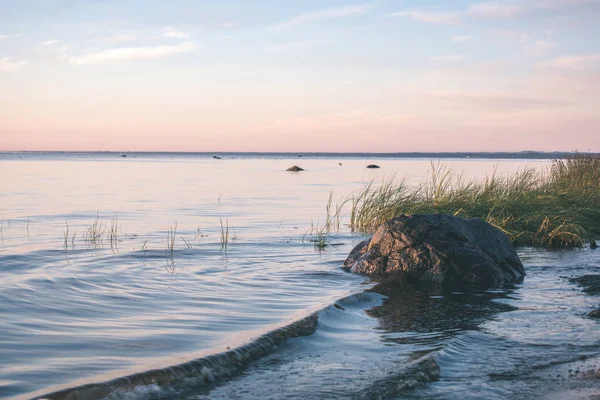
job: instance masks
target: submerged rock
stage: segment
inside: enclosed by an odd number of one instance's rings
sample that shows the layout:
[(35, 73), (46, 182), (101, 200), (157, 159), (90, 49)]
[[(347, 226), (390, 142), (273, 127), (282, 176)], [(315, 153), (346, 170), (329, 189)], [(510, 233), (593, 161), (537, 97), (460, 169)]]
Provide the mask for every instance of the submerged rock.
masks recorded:
[(287, 171), (297, 172), (298, 171), (304, 171), (304, 169), (295, 165), (291, 167), (286, 170)]
[(596, 309), (588, 313), (587, 315), (589, 318), (600, 319), (600, 308), (598, 309)]
[(595, 275), (591, 274), (589, 275), (585, 275), (580, 277), (574, 278), (569, 279), (569, 282), (577, 284), (582, 287), (584, 292), (591, 294), (600, 294), (600, 275)]
[(442, 284), (491, 287), (502, 284), (522, 281), (525, 274), (524, 268), (509, 239), (497, 228), (479, 219), (462, 219), (454, 216), (437, 214), (427, 215), (399, 216), (381, 225), (372, 238), (361, 243), (353, 249), (343, 266), (355, 273), (390, 279), (395, 278)]
[(373, 164), (369, 165), (365, 168), (373, 169), (377, 169), (381, 167), (380, 166)]
[(593, 240), (590, 243), (590, 249), (597, 249), (598, 247), (597, 243)]

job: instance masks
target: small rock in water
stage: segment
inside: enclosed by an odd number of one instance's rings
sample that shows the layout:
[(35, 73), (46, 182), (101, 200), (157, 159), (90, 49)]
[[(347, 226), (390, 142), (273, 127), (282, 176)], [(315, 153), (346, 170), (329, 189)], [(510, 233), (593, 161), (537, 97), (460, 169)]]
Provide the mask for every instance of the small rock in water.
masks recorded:
[(587, 316), (590, 318), (600, 319), (600, 308), (595, 310), (594, 310), (588, 313)]
[(575, 278), (570, 278), (568, 282), (577, 284), (583, 288), (583, 291), (589, 294), (596, 295), (600, 294), (600, 275), (595, 274), (591, 274)]
[(213, 159), (221, 159), (221, 157), (215, 155), (214, 154)]
[(304, 169), (296, 165), (295, 165), (291, 167), (286, 170), (287, 171), (297, 172), (298, 171), (304, 171)]
[(597, 249), (598, 247), (597, 243), (593, 240), (590, 243), (590, 249)]
[(372, 169), (376, 169), (381, 168), (377, 165), (373, 164), (369, 165), (368, 164), (367, 168)]

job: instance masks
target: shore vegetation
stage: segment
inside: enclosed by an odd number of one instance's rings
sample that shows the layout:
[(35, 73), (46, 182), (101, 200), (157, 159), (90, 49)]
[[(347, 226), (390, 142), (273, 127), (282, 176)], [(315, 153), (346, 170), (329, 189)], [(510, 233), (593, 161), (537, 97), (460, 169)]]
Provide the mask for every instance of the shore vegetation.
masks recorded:
[(600, 237), (600, 157), (596, 155), (576, 154), (570, 158), (553, 161), (550, 166), (544, 169), (527, 168), (513, 175), (502, 176), (495, 172), (481, 181), (467, 180), (440, 163), (434, 163), (425, 181), (415, 186), (393, 177), (382, 182), (380, 186), (372, 182), (343, 201), (350, 204), (349, 221), (350, 228), (356, 232), (373, 233), (380, 224), (396, 216), (404, 214), (442, 213), (467, 218), (479, 218), (501, 229), (515, 245), (551, 248), (579, 248), (586, 242)]

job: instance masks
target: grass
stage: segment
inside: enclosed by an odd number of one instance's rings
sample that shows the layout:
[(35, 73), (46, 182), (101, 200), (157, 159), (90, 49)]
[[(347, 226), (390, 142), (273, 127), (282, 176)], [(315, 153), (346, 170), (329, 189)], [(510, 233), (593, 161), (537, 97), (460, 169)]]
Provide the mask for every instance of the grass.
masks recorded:
[(103, 239), (102, 239), (105, 232), (103, 225), (99, 220), (99, 213), (98, 213), (95, 220), (91, 224), (87, 226), (86, 233), (84, 236), (84, 240), (89, 246), (93, 248), (97, 248), (101, 246)]
[(118, 235), (119, 227), (118, 218), (116, 215), (111, 219), (111, 223), (110, 228), (108, 232), (108, 239), (111, 249), (116, 250), (118, 250)]
[(434, 213), (450, 214), (466, 218), (480, 218), (504, 231), (515, 245), (551, 248), (568, 248), (581, 247), (584, 242), (600, 237), (600, 157), (586, 154), (575, 154), (572, 158), (553, 161), (550, 167), (543, 170), (528, 168), (511, 176), (499, 176), (495, 171), (483, 181), (468, 181), (440, 163), (433, 163), (426, 180), (416, 187), (408, 185), (404, 180), (389, 179), (376, 186), (373, 181), (356, 193), (343, 201), (343, 205), (350, 203), (349, 225), (353, 231), (372, 233), (382, 223), (401, 214)]
[(167, 234), (168, 234), (167, 239), (167, 248), (165, 252), (165, 255), (167, 259), (173, 260), (174, 253), (175, 241), (177, 228), (177, 224), (176, 222), (174, 227), (170, 227)]
[(224, 226), (223, 223), (222, 218), (220, 218), (221, 234), (221, 245), (222, 249), (227, 249), (228, 244), (229, 240), (229, 228), (228, 219), (226, 219), (226, 223)]

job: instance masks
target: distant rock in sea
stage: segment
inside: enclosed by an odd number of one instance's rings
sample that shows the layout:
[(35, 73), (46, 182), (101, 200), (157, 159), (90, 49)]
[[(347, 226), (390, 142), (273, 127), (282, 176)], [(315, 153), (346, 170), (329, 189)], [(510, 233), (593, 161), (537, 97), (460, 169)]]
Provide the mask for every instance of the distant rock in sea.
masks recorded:
[(214, 155), (213, 154), (213, 159), (219, 159), (220, 161), (221, 157)]
[(297, 172), (300, 171), (304, 171), (304, 169), (298, 166), (295, 165), (291, 167), (286, 170), (287, 171)]
[(367, 166), (367, 168), (372, 169), (376, 169), (380, 168), (380, 166), (373, 164), (371, 164)]

